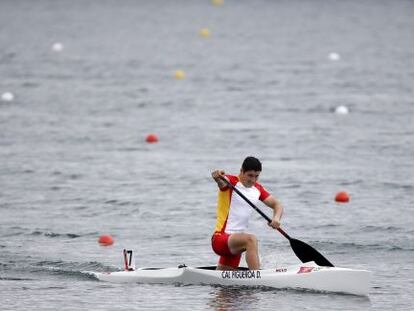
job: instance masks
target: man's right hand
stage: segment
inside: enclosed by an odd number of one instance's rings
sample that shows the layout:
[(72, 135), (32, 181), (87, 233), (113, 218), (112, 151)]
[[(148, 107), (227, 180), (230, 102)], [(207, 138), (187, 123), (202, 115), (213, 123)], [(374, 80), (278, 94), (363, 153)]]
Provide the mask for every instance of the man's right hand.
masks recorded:
[(211, 173), (212, 177), (215, 181), (220, 189), (223, 190), (227, 187), (227, 185), (220, 177), (225, 175), (225, 171), (223, 170), (216, 170)]
[(225, 171), (223, 170), (216, 170), (212, 172), (212, 178), (217, 182), (221, 179), (218, 177), (223, 176), (225, 175)]

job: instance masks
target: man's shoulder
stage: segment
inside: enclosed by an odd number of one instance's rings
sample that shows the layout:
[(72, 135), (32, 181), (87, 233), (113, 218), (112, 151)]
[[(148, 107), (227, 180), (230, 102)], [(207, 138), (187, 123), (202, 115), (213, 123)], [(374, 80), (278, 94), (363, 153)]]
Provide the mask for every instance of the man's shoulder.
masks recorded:
[(225, 176), (227, 177), (229, 181), (232, 185), (236, 185), (237, 184), (239, 180), (238, 176), (234, 175), (226, 174)]
[(261, 183), (257, 182), (255, 182), (254, 186), (259, 189), (264, 189), (264, 187)]
[(254, 185), (259, 191), (261, 195), (260, 194), (260, 199), (263, 200), (267, 198), (267, 197), (271, 195), (270, 194), (261, 183), (257, 182)]

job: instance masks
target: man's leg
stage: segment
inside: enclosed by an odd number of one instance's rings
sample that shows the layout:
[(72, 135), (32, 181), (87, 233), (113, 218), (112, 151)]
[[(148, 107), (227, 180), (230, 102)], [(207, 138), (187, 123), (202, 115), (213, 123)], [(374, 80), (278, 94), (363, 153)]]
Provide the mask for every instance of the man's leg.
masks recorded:
[(231, 251), (235, 253), (246, 251), (246, 260), (249, 270), (256, 270), (260, 269), (260, 263), (258, 253), (258, 246), (257, 239), (254, 235), (250, 234), (242, 233), (234, 233), (236, 234), (231, 234), (228, 241), (228, 245)]

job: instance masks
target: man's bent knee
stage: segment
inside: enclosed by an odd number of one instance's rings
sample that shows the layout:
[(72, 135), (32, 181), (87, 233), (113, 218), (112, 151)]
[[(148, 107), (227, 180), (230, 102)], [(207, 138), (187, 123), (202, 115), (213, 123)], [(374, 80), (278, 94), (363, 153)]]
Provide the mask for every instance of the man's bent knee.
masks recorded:
[(255, 235), (249, 234), (247, 237), (246, 241), (247, 243), (248, 248), (249, 246), (252, 247), (256, 247), (258, 243), (257, 239)]

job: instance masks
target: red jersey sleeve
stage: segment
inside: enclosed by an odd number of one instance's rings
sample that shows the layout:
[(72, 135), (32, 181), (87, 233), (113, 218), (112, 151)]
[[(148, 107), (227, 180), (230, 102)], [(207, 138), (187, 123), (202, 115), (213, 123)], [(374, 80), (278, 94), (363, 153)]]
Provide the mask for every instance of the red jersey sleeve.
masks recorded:
[(256, 182), (255, 186), (260, 192), (259, 200), (263, 201), (270, 196), (270, 192), (269, 194), (267, 191), (261, 184), (257, 183)]

